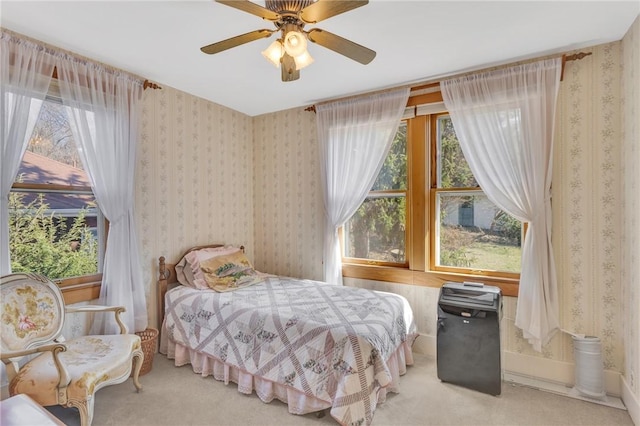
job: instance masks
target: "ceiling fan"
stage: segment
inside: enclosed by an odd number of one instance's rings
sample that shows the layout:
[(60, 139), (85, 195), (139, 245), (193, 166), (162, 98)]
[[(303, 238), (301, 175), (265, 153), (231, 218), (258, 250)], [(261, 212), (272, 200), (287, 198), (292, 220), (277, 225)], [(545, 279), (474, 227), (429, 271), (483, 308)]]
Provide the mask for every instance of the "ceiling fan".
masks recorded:
[(294, 81), (300, 77), (300, 69), (314, 62), (307, 50), (307, 39), (311, 41), (363, 64), (368, 64), (375, 58), (376, 52), (349, 40), (319, 28), (313, 28), (307, 31), (303, 29), (305, 25), (316, 23), (367, 4), (369, 0), (265, 0), (265, 7), (247, 0), (214, 0), (217, 2), (252, 14), (274, 23), (276, 29), (260, 29), (202, 47), (201, 51), (208, 54), (214, 54), (256, 40), (269, 37), (276, 32), (281, 32), (281, 37), (272, 43), (262, 54), (277, 67), (281, 68), (282, 81)]

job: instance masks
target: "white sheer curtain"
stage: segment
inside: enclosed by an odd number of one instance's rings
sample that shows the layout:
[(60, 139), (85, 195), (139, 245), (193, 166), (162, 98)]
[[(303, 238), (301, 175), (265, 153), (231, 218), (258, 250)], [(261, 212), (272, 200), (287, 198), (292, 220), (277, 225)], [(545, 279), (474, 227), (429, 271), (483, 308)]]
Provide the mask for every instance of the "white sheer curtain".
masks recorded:
[(463, 152), (476, 179), (490, 200), (506, 212), (529, 225), (523, 243), (521, 273), (515, 325), (520, 328), (535, 350), (540, 351), (558, 329), (558, 303), (556, 274), (551, 241), (551, 187), (554, 119), (561, 72), (561, 59), (557, 58), (441, 82), (441, 89), (446, 107), (449, 112)]
[(398, 128), (409, 94), (409, 87), (384, 93), (318, 105), (317, 110), (317, 124), (321, 158), (321, 172), (326, 220), (324, 250), (324, 281), (342, 286), (341, 254), (338, 230), (357, 210), (370, 190), (384, 162)]
[[(146, 301), (134, 221), (134, 176), (136, 160), (137, 125), (139, 102), (143, 89), (142, 82), (127, 75), (62, 54), (58, 56), (57, 67), (61, 96), (69, 114), (71, 126), (85, 169), (89, 176), (95, 196), (101, 210), (109, 221), (109, 229), (104, 263), (100, 300), (101, 304), (125, 306), (123, 320), (131, 332), (144, 330), (147, 325)], [(111, 316), (95, 317), (92, 332), (117, 333), (117, 327)]]
[(0, 35), (1, 42), (0, 57), (0, 90), (1, 102), (0, 121), (1, 125), (0, 180), (0, 275), (11, 274), (10, 253), (9, 255), (8, 197), (39, 113), (50, 83), (54, 65), (52, 56), (41, 47), (33, 43), (19, 38), (3, 30)]

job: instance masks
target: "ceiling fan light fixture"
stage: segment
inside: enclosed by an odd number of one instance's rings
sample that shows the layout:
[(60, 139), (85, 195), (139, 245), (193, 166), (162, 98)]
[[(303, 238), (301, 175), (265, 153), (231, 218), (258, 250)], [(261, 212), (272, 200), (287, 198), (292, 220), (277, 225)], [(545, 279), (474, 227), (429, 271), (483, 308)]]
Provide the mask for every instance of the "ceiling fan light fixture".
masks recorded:
[(296, 65), (296, 70), (300, 70), (313, 63), (314, 61), (313, 57), (305, 50), (306, 51), (302, 54), (295, 57), (294, 56), (294, 60)]
[(275, 29), (264, 29), (256, 30), (201, 47), (202, 53), (215, 54), (257, 40), (270, 37), (274, 33), (281, 33), (280, 37), (262, 52), (263, 56), (281, 71), (282, 82), (294, 81), (300, 79), (300, 70), (315, 62), (307, 50), (308, 41), (312, 42), (365, 65), (371, 62), (376, 57), (376, 52), (349, 40), (319, 28), (303, 29), (308, 24), (315, 24), (321, 21), (368, 4), (370, 0), (260, 0), (214, 0), (217, 2), (257, 16), (274, 24)]
[(281, 66), (280, 65), (281, 59), (284, 53), (284, 49), (282, 44), (279, 39), (273, 42), (267, 49), (261, 52), (263, 56), (277, 68)]
[(284, 49), (290, 56), (295, 57), (299, 56), (306, 52), (307, 43), (306, 38), (301, 32), (293, 30), (286, 33), (284, 40)]

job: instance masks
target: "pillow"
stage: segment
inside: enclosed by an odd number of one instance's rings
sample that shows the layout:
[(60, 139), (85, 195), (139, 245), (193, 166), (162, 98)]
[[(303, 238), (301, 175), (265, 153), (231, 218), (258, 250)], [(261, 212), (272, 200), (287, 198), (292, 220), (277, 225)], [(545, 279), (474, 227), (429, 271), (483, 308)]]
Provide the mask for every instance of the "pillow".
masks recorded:
[(218, 292), (232, 291), (237, 289), (242, 288), (261, 282), (266, 274), (261, 274), (254, 270), (250, 262), (242, 252), (238, 252), (230, 254), (215, 257), (199, 262), (206, 282), (208, 287)]
[(209, 288), (206, 282), (200, 266), (200, 262), (219, 256), (223, 256), (238, 252), (242, 252), (240, 248), (231, 246), (222, 246), (218, 247), (209, 247), (191, 251), (185, 255), (175, 267), (176, 275), (178, 282), (185, 286), (200, 289), (207, 289)]

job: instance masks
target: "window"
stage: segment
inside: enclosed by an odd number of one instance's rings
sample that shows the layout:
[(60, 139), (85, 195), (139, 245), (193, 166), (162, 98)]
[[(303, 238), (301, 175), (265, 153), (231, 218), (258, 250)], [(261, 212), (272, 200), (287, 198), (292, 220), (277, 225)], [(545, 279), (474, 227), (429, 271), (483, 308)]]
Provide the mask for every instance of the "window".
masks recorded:
[(88, 177), (83, 169), (72, 133), (66, 111), (59, 98), (48, 96), (43, 103), (38, 119), (19, 168), (18, 173), (10, 194), (9, 207), (9, 240), (12, 272), (39, 272), (60, 284), (67, 303), (93, 299), (98, 296), (106, 238), (107, 225), (93, 195)]
[[(491, 203), (476, 181), (463, 155), (450, 118), (444, 109), (440, 93), (431, 91), (428, 95), (430, 105), (416, 107), (417, 114), (403, 122), (398, 131), (387, 159), (369, 195), (354, 216), (343, 228), (343, 276), (438, 287), (445, 281), (478, 281), (500, 286), (504, 295), (516, 295), (521, 259), (522, 223), (514, 219)], [(422, 103), (423, 96), (409, 101), (415, 106)]]
[(369, 194), (359, 209), (343, 228), (343, 254), (354, 262), (362, 261), (379, 264), (406, 264), (406, 247), (407, 159), (406, 123), (401, 123), (384, 164)]
[(464, 157), (450, 118), (447, 114), (438, 114), (431, 117), (434, 128), (435, 142), (430, 147), (434, 151), (432, 169), (435, 173), (431, 178), (431, 203), (433, 212), (431, 224), (434, 231), (431, 239), (432, 269), (473, 274), (487, 274), (517, 277), (520, 270), (522, 224), (494, 205), (483, 192), (476, 181)]

